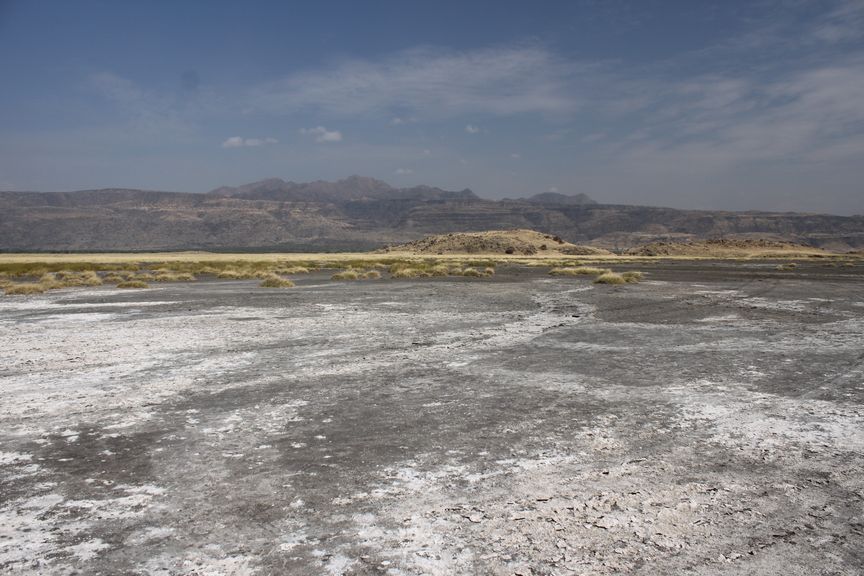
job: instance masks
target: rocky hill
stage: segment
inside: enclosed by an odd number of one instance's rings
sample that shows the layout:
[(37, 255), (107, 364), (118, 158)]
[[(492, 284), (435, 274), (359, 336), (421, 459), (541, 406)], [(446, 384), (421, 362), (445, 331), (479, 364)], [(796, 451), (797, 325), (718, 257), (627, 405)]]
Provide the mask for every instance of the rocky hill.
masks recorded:
[(567, 195), (555, 192), (547, 192), (536, 194), (528, 198), (524, 198), (517, 200), (523, 202), (539, 204), (560, 205), (578, 205), (597, 204), (597, 202), (584, 193), (572, 195)]
[(627, 255), (650, 256), (723, 257), (760, 257), (817, 256), (830, 254), (825, 250), (801, 244), (760, 238), (749, 239), (745, 238), (728, 239), (691, 240), (680, 242), (653, 242), (632, 248), (627, 251)]
[(845, 217), (826, 215), (753, 212), (689, 211), (668, 208), (599, 204), (539, 201), (535, 199), (494, 201), (481, 199), (469, 190), (448, 191), (430, 187), (396, 188), (372, 178), (353, 177), (335, 182), (293, 183), (275, 179), (199, 194), (117, 189), (43, 193), (23, 192), (0, 192), (0, 251), (122, 251), (198, 249), (207, 250), (363, 250), (412, 241), (431, 234), (510, 229), (532, 229), (577, 244), (589, 244), (619, 251), (647, 242), (746, 237), (758, 235), (841, 251), (864, 248), (864, 216)]
[(415, 254), (496, 254), (519, 255), (609, 255), (609, 251), (597, 247), (575, 245), (565, 241), (559, 237), (530, 230), (500, 230), (469, 233), (453, 233), (427, 236), (419, 240), (386, 248), (382, 252), (405, 252)]

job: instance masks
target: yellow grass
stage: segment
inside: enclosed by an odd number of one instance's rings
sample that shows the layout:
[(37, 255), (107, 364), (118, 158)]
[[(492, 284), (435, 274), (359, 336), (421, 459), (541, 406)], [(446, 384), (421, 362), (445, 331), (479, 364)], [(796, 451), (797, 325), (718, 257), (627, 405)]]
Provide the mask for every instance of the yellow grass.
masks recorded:
[[(531, 266), (575, 267), (586, 261), (585, 255), (575, 259), (562, 259), (561, 255), (540, 253), (530, 256), (494, 254), (449, 254), (445, 257), (392, 252), (385, 255), (368, 252), (322, 253), (215, 253), (189, 251), (183, 252), (115, 253), (10, 253), (0, 254), (0, 272), (14, 277), (22, 270), (35, 278), (45, 273), (65, 269), (90, 269), (102, 271), (136, 270), (149, 267), (204, 274), (218, 273), (230, 265), (280, 269), (288, 266), (346, 268), (349, 264), (363, 268), (382, 267), (398, 262), (434, 265), (444, 263), (451, 265), (460, 263), (464, 266), (485, 267), (500, 262)], [(746, 256), (663, 256), (593, 255), (586, 258), (593, 263), (643, 263), (666, 260), (702, 260), (709, 259), (746, 260), (763, 257), (764, 253), (755, 252)], [(863, 257), (844, 254), (825, 257), (846, 261), (852, 260), (861, 261)], [(793, 259), (797, 255), (775, 254), (771, 257)], [(481, 258), (487, 258), (490, 264), (478, 263)]]
[(612, 270), (593, 267), (581, 266), (579, 267), (564, 267), (554, 268), (549, 271), (549, 274), (555, 276), (568, 276), (591, 275), (600, 275), (611, 272)]
[(128, 280), (117, 284), (117, 288), (126, 289), (143, 289), (149, 287), (147, 283), (143, 281), (139, 280)]
[(360, 274), (356, 270), (350, 269), (344, 271), (333, 274), (331, 277), (332, 280), (343, 281), (351, 281), (360, 279)]
[(195, 275), (188, 273), (176, 273), (168, 271), (160, 271), (154, 276), (153, 280), (159, 282), (189, 282), (196, 281)]
[(395, 268), (395, 270), (391, 269), (391, 278), (401, 279), (404, 278), (415, 278), (432, 276), (431, 274), (419, 268), (404, 267)]
[(48, 288), (44, 285), (40, 283), (12, 283), (4, 286), (3, 288), (6, 295), (27, 295), (44, 293)]
[(623, 284), (628, 282), (621, 274), (619, 274), (612, 272), (606, 272), (595, 278), (594, 283), (601, 284)]
[(266, 288), (288, 288), (296, 286), (291, 280), (283, 278), (275, 274), (270, 274), (263, 278), (259, 286)]
[(287, 267), (279, 268), (275, 271), (280, 274), (305, 274), (310, 272), (309, 268), (302, 266), (291, 266)]

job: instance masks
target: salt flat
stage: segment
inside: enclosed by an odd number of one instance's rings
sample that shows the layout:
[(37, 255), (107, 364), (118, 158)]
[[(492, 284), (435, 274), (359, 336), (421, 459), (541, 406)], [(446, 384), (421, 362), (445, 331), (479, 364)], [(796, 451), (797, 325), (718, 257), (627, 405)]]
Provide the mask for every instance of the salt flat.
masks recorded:
[(451, 278), (333, 283), (313, 273), (288, 290), (262, 290), (253, 282), (198, 282), (132, 292), (100, 288), (0, 299), (0, 570), (17, 574), (620, 574), (858, 574), (864, 564), (864, 280), (863, 268), (829, 269), (814, 263), (784, 274), (758, 263), (676, 262), (646, 264), (644, 283), (617, 287), (594, 285), (584, 278), (552, 278), (535, 269), (501, 267), (494, 279)]

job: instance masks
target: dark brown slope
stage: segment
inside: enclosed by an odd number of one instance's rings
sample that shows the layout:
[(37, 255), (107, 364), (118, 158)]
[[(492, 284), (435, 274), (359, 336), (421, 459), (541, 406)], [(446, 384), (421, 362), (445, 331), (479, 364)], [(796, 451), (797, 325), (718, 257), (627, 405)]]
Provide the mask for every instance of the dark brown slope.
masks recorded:
[(593, 204), (576, 205), (530, 201), (491, 201), (478, 198), (469, 191), (454, 192), (428, 187), (398, 189), (371, 178), (354, 177), (336, 182), (293, 183), (274, 179), (234, 188), (221, 188), (205, 195), (118, 189), (64, 193), (30, 193), (0, 192), (0, 251), (185, 250), (324, 250), (369, 249), (417, 239), (427, 234), (523, 228), (561, 236), (569, 241), (622, 250), (646, 241), (727, 236), (767, 235), (779, 239), (843, 250), (864, 247), (864, 218), (822, 215), (737, 212), (693, 211), (634, 206)]

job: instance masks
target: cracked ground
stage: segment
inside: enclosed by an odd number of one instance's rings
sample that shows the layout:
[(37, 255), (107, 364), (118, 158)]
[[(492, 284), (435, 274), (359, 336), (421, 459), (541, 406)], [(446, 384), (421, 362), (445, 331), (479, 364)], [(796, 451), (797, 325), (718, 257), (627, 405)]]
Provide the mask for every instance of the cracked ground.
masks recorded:
[(135, 291), (100, 288), (0, 299), (0, 573), (46, 575), (551, 574), (862, 574), (864, 563), (864, 268), (835, 269), (809, 263), (784, 273), (765, 263), (671, 262), (646, 265), (642, 284), (605, 287), (580, 278), (553, 278), (529, 268), (501, 268), (494, 279), (446, 279), (336, 283), (313, 273), (288, 290), (264, 290), (249, 282), (199, 282)]

